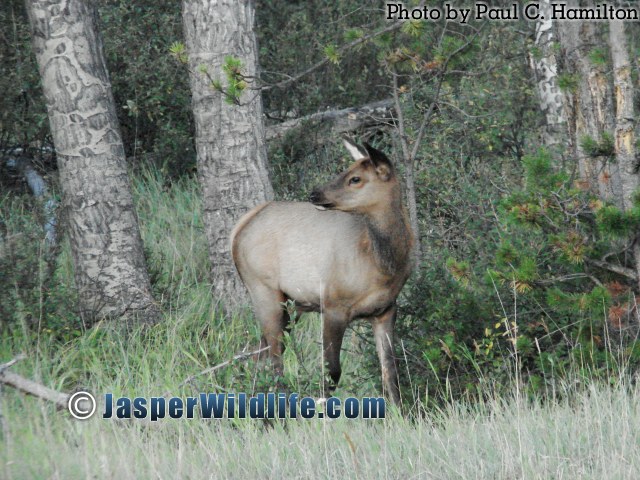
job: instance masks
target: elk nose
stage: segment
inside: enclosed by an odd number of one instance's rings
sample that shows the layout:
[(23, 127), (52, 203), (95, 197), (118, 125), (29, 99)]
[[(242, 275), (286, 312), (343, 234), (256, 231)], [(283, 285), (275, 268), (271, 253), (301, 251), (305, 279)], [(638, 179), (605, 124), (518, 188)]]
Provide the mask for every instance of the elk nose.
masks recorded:
[(322, 194), (318, 189), (314, 189), (311, 193), (309, 197), (309, 201), (312, 203), (318, 203), (320, 202), (322, 198)]

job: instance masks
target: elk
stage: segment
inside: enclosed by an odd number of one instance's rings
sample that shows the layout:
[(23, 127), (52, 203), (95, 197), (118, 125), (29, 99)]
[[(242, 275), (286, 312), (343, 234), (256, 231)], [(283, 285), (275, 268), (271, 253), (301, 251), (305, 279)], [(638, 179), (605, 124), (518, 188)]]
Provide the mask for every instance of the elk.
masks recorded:
[(240, 276), (248, 290), (262, 331), (261, 347), (269, 346), (268, 353), (277, 372), (282, 373), (283, 333), (290, 319), (283, 304), (292, 299), (300, 312), (320, 312), (323, 319), (323, 339), (324, 359), (329, 372), (328, 393), (334, 392), (341, 375), (340, 352), (346, 326), (355, 319), (368, 319), (372, 323), (377, 353), (381, 366), (383, 388), (394, 403), (399, 404), (400, 398), (396, 364), (393, 349), (393, 330), (396, 317), (396, 299), (410, 273), (413, 238), (402, 200), (402, 189), (394, 167), (385, 154), (365, 143), (363, 148), (346, 139), (343, 143), (355, 161), (346, 171), (327, 183), (313, 190), (308, 202), (269, 202), (255, 207), (240, 219), (231, 234), (231, 253)]

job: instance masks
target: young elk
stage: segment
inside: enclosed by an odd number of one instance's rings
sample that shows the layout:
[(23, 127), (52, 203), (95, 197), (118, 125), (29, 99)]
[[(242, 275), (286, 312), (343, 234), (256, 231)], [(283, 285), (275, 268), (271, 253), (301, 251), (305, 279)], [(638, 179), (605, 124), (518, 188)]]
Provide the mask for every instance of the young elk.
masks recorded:
[(231, 234), (231, 250), (236, 267), (250, 294), (263, 334), (261, 346), (270, 346), (269, 354), (277, 371), (282, 371), (283, 333), (289, 319), (282, 302), (292, 299), (299, 310), (321, 312), (323, 319), (323, 338), (324, 356), (331, 380), (328, 391), (333, 392), (341, 376), (340, 351), (346, 327), (354, 319), (365, 318), (371, 321), (382, 372), (383, 387), (396, 405), (400, 400), (397, 373), (393, 347), (393, 331), (396, 315), (396, 299), (410, 272), (410, 258), (413, 240), (402, 201), (401, 187), (393, 165), (384, 154), (365, 143), (363, 148), (344, 140), (345, 146), (355, 161), (350, 168), (328, 183), (313, 190), (309, 202), (270, 202), (257, 206), (241, 218)]

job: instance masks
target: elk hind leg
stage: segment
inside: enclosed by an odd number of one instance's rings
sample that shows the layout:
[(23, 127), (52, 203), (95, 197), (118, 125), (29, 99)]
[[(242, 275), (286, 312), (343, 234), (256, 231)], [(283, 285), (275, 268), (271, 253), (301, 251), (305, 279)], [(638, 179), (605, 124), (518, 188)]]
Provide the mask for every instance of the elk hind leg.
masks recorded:
[(399, 386), (396, 362), (393, 348), (394, 334), (394, 327), (397, 308), (394, 304), (382, 314), (376, 317), (372, 318), (372, 323), (377, 351), (381, 367), (383, 388), (385, 392), (397, 406), (400, 404), (400, 399)]

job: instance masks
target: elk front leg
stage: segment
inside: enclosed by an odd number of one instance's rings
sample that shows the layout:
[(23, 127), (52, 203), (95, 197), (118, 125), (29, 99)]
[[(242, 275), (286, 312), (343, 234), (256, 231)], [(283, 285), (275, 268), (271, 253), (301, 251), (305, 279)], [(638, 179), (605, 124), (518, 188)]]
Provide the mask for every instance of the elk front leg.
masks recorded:
[(396, 362), (393, 349), (394, 335), (393, 334), (397, 308), (395, 304), (382, 314), (376, 317), (372, 318), (372, 323), (377, 351), (381, 367), (383, 388), (384, 391), (396, 405), (400, 405), (400, 396)]
[(327, 365), (329, 375), (331, 380), (325, 388), (323, 393), (325, 397), (330, 396), (335, 391), (341, 375), (340, 356), (340, 352), (347, 323), (345, 318), (331, 314), (323, 313), (323, 338), (324, 360)]
[(283, 308), (282, 303), (285, 298), (282, 292), (265, 287), (261, 285), (251, 285), (250, 290), (252, 300), (255, 306), (256, 316), (260, 323), (262, 334), (260, 348), (269, 347), (268, 352), (263, 352), (259, 354), (259, 359), (267, 357), (271, 359), (274, 370), (276, 375), (283, 376), (283, 363), (282, 356), (284, 351), (283, 338), (285, 329), (289, 321), (289, 315)]

